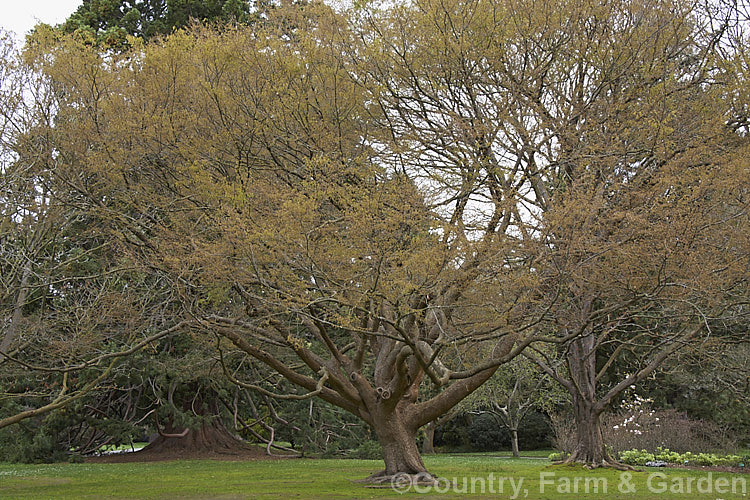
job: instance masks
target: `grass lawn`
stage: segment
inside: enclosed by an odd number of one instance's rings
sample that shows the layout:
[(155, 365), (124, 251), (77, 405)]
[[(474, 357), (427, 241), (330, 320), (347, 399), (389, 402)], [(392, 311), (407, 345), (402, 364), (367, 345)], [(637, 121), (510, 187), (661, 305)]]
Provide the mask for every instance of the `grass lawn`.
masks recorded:
[(390, 487), (380, 489), (368, 488), (354, 482), (383, 467), (381, 461), (326, 459), (303, 459), (239, 462), (196, 460), (148, 463), (110, 464), (64, 464), (34, 465), (0, 464), (0, 499), (99, 499), (103, 498), (144, 499), (250, 499), (422, 498), (427, 499), (464, 497), (483, 498), (577, 499), (598, 498), (607, 499), (750, 499), (750, 475), (721, 473), (682, 469), (652, 469), (624, 474), (613, 470), (588, 471), (580, 467), (554, 466), (547, 461), (536, 459), (519, 459), (491, 456), (440, 455), (426, 458), (429, 470), (447, 480), (435, 489), (417, 487), (404, 494), (393, 491)]
[[(507, 450), (501, 451), (470, 452), (445, 452), (441, 454), (457, 457), (479, 456), (490, 457), (504, 457), (508, 458), (512, 457), (512, 452)], [(547, 459), (554, 450), (550, 449), (543, 449), (539, 450), (520, 451), (521, 458), (533, 457), (534, 458), (542, 458)]]

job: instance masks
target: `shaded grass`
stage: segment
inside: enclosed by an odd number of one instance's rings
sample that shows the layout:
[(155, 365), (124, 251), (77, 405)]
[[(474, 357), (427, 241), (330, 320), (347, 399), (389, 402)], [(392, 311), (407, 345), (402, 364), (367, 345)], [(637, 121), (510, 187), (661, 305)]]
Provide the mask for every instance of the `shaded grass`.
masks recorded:
[[(467, 496), (474, 498), (510, 498), (514, 492), (510, 480), (514, 480), (521, 498), (574, 500), (591, 498), (622, 499), (750, 499), (749, 492), (725, 493), (702, 493), (696, 490), (695, 480), (708, 477), (708, 472), (682, 469), (650, 469), (632, 473), (628, 482), (636, 491), (622, 493), (619, 488), (623, 478), (620, 472), (612, 470), (587, 470), (578, 466), (554, 466), (537, 459), (521, 459), (452, 455), (439, 455), (425, 458), (430, 470), (451, 483), (443, 481), (439, 488), (449, 490), (442, 494), (433, 490), (422, 494), (412, 491), (402, 496), (389, 488), (373, 489), (353, 482), (382, 468), (382, 462), (373, 460), (309, 459), (234, 462), (202, 460), (117, 464), (67, 464), (33, 465), (0, 464), (0, 498), (5, 499), (208, 499), (274, 499), (299, 498), (324, 499), (404, 497), (426, 499), (443, 499)], [(713, 472), (711, 476), (712, 484), (722, 476), (731, 484), (732, 477), (750, 482), (749, 475), (735, 475)], [(665, 492), (649, 492), (647, 481), (652, 473), (652, 487), (666, 485)], [(682, 492), (672, 493), (668, 490), (675, 482), (683, 484)], [(692, 476), (693, 486), (690, 492), (685, 491), (685, 484)], [(607, 482), (607, 492), (602, 491), (603, 481)], [(461, 494), (464, 489), (475, 494)], [(593, 484), (598, 484), (598, 492), (594, 491)], [(588, 494), (584, 489), (589, 479)], [(663, 479), (653, 473), (665, 474)], [(500, 493), (500, 478), (504, 478)]]
[[(441, 452), (440, 455), (444, 455), (457, 457), (466, 456), (495, 457), (501, 457), (512, 458), (512, 452), (508, 450), (504, 450), (502, 451), (467, 452)], [(556, 451), (552, 449), (539, 449), (541, 450), (520, 451), (520, 458), (526, 458), (530, 457), (539, 458), (548, 458), (551, 453)]]

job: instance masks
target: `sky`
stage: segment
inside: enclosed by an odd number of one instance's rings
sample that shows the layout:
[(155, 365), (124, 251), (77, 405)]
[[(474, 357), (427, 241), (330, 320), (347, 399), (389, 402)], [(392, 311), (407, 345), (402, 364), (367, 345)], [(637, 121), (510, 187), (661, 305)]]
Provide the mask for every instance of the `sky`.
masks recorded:
[(83, 0), (0, 0), (0, 25), (3, 29), (14, 32), (19, 40), (23, 40), (24, 35), (34, 27), (38, 22), (42, 22), (53, 25), (63, 22), (66, 18), (76, 10)]

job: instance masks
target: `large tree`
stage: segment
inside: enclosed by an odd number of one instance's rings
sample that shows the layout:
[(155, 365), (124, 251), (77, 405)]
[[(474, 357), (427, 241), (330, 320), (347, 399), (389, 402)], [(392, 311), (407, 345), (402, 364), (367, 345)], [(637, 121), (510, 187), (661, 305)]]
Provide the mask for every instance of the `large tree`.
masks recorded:
[[(341, 54), (352, 49), (344, 21), (325, 6), (279, 9), (263, 28), (228, 28), (219, 33), (197, 28), (119, 55), (102, 55), (72, 38), (48, 46), (45, 71), (61, 88), (64, 99), (55, 124), (62, 166), (56, 170), (57, 180), (78, 194), (81, 206), (111, 223), (107, 232), (135, 247), (134, 258), (168, 275), (184, 308), (184, 318), (212, 339), (215, 333), (301, 388), (303, 393), (273, 394), (228, 368), (225, 372), (238, 384), (271, 395), (293, 398), (319, 397), (352, 413), (370, 425), (382, 445), (386, 469), (372, 479), (379, 480), (399, 473), (426, 474), (416, 443), (417, 429), (449, 410), (494, 373), (498, 365), (521, 350), (524, 325), (533, 322), (537, 299), (527, 293), (534, 278), (527, 266), (512, 257), (515, 243), (489, 237), (475, 241), (456, 237), (456, 225), (438, 218), (425, 203), (422, 192), (409, 177), (376, 161), (375, 143), (381, 139), (365, 112), (366, 97)], [(421, 390), (426, 377), (440, 390), (427, 398)]]
[[(570, 391), (578, 424), (579, 447), (572, 459), (595, 465), (611, 463), (601, 438), (598, 415), (623, 388), (641, 380), (681, 346), (705, 335), (719, 322), (730, 326), (746, 312), (748, 242), (745, 134), (746, 59), (723, 57), (731, 44), (719, 43), (722, 30), (703, 29), (690, 4), (679, 1), (598, 3), (506, 2), (424, 2), (356, 12), (349, 24), (321, 4), (276, 9), (253, 31), (232, 26), (218, 32), (197, 27), (148, 46), (138, 42), (124, 54), (100, 53), (80, 41), (39, 37), (32, 47), (45, 74), (55, 82), (60, 105), (54, 123), (54, 176), (87, 215), (102, 221), (101, 231), (122, 243), (136, 262), (165, 276), (181, 307), (175, 316), (206, 335), (217, 335), (303, 389), (285, 398), (320, 397), (371, 424), (383, 447), (386, 469), (375, 478), (427, 472), (414, 443), (417, 429), (449, 410), (535, 339), (558, 345), (565, 371), (539, 353), (526, 353)], [(619, 354), (633, 360), (633, 372), (610, 374)], [(236, 383), (259, 390), (257, 383), (227, 369)], [(437, 390), (426, 395), (423, 380)]]
[[(561, 365), (539, 353), (526, 353), (570, 392), (577, 424), (579, 446), (569, 459), (592, 465), (613, 464), (602, 440), (599, 419), (602, 411), (628, 386), (640, 382), (681, 346), (701, 339), (720, 323), (736, 323), (746, 313), (748, 266), (747, 174), (744, 95), (746, 90), (743, 43), (729, 17), (702, 17), (695, 3), (679, 1), (609, 2), (433, 2), (428, 0), (382, 10), (372, 9), (360, 25), (361, 48), (355, 53), (374, 106), (367, 108), (385, 132), (379, 144), (382, 156), (420, 185), (434, 190), (433, 202), (459, 239), (495, 238), (519, 242), (513, 256), (530, 261), (540, 284), (535, 293), (547, 308), (537, 331), (558, 337)], [(630, 372), (618, 372), (622, 355), (632, 360)]]

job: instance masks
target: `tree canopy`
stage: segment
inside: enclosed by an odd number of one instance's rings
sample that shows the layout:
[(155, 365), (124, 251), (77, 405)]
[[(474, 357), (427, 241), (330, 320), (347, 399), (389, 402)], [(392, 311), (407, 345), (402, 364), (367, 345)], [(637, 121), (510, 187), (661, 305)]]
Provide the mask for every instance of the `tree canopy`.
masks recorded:
[[(40, 90), (30, 124), (8, 134), (9, 166), (2, 173), (28, 173), (44, 164), (43, 175), (24, 177), (4, 197), (5, 223), (18, 234), (41, 234), (47, 216), (72, 232), (63, 242), (93, 266), (94, 279), (79, 269), (70, 277), (103, 292), (80, 299), (92, 307), (131, 296), (138, 307), (131, 315), (120, 302), (96, 320), (97, 348), (106, 345), (103, 332), (118, 332), (119, 353), (179, 331), (232, 383), (263, 395), (296, 400), (318, 397), (368, 423), (382, 445), (386, 470), (370, 479), (381, 482), (401, 473), (427, 475), (416, 445), (417, 430), (449, 411), (515, 356), (523, 355), (569, 392), (577, 424), (578, 446), (570, 459), (592, 465), (615, 465), (601, 440), (600, 415), (625, 388), (641, 382), (681, 348), (719, 334), (747, 341), (749, 248), (746, 36), (729, 11), (703, 11), (683, 0), (608, 3), (501, 1), (438, 2), (426, 0), (401, 5), (363, 5), (341, 14), (320, 3), (285, 5), (263, 12), (263, 24), (192, 25), (161, 38), (135, 40), (118, 51), (104, 50), (87, 38), (38, 29), (18, 66)], [(12, 278), (3, 299), (7, 313), (4, 348), (19, 349), (21, 318), (28, 316), (32, 280), (72, 302), (78, 292), (60, 293), (41, 277), (47, 261), (29, 237), (8, 250)], [(287, 380), (273, 389), (225, 360), (240, 353)], [(120, 24), (138, 5), (89, 2), (79, 9), (81, 22), (96, 8)], [(160, 23), (191, 11), (189, 2), (166, 4)], [(24, 199), (23, 182), (51, 193)], [(37, 206), (26, 223), (16, 212), (25, 204)], [(8, 123), (21, 123), (17, 111), (7, 111)], [(122, 328), (122, 315), (135, 320), (134, 328)], [(2, 350), (9, 362), (32, 365)]]
[(63, 33), (74, 33), (88, 40), (94, 40), (99, 44), (111, 47), (120, 47), (127, 43), (127, 37), (131, 36), (147, 39), (157, 36), (167, 35), (180, 28), (188, 26), (192, 21), (207, 22), (246, 22), (255, 6), (254, 2), (243, 0), (213, 0), (207, 1), (185, 0), (84, 0), (77, 9), (61, 26)]

